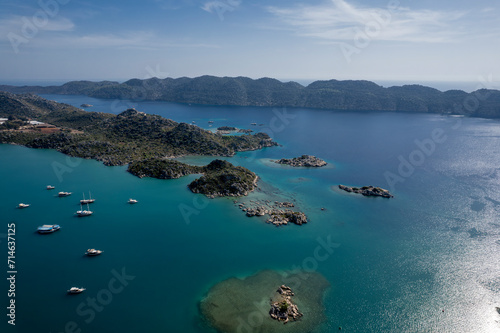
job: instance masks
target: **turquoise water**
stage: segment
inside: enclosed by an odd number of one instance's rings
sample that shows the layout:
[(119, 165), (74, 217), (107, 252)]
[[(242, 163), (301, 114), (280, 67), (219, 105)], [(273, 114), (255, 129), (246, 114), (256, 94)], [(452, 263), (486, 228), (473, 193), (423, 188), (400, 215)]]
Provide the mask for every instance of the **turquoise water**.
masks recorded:
[[(298, 267), (321, 272), (332, 285), (324, 301), (328, 322), (318, 332), (331, 332), (341, 326), (349, 332), (500, 332), (500, 316), (494, 308), (500, 306), (500, 153), (500, 122), (492, 120), (457, 118), (436, 115), (369, 112), (338, 112), (317, 110), (195, 106), (156, 102), (98, 100), (82, 96), (51, 96), (46, 97), (78, 106), (83, 103), (94, 104), (89, 110), (118, 113), (120, 106), (131, 104), (140, 110), (209, 128), (208, 120), (214, 120), (213, 127), (227, 125), (266, 131), (283, 146), (239, 154), (227, 159), (233, 163), (247, 167), (259, 175), (261, 189), (244, 200), (279, 196), (295, 201), (311, 219), (307, 225), (276, 228), (257, 218), (247, 218), (234, 204), (232, 199), (208, 199), (191, 193), (186, 186), (196, 175), (174, 180), (139, 179), (127, 173), (125, 167), (107, 167), (96, 161), (69, 158), (55, 151), (0, 145), (2, 233), (7, 233), (7, 223), (16, 223), (16, 327), (10, 327), (5, 316), (1, 332), (157, 332), (211, 332), (199, 318), (198, 302), (214, 284), (231, 277), (244, 277), (264, 269), (291, 270)], [(330, 167), (318, 169), (297, 169), (270, 164), (268, 160), (313, 153), (331, 163)], [(340, 192), (331, 187), (339, 184), (380, 186), (393, 191), (395, 199), (367, 198)], [(74, 217), (80, 197), (90, 191), (97, 200), (91, 207), (95, 214), (87, 218)], [(325, 259), (314, 259), (318, 238), (336, 243), (335, 250)], [(35, 233), (37, 225), (61, 224), (61, 230), (53, 234), (39, 235)], [(94, 258), (83, 257), (85, 250), (92, 247), (104, 250), (104, 254)], [(70, 286), (82, 286), (88, 289), (80, 295), (65, 295)], [(209, 163), (211, 157), (185, 157), (184, 161), (200, 164)], [(400, 158), (414, 161), (413, 170), (401, 168)], [(2, 258), (7, 256), (6, 239), (0, 237)], [(58, 191), (71, 191), (74, 195), (64, 198), (54, 197)], [(28, 209), (21, 210), (14, 208), (21, 202), (32, 204)], [(129, 197), (139, 200), (135, 206), (126, 204)], [(121, 282), (115, 276), (123, 273), (129, 278)], [(286, 249), (286, 255), (278, 255), (274, 249)], [(387, 175), (400, 177), (388, 184)], [(52, 192), (44, 188), (49, 184), (57, 187)], [(5, 280), (1, 286), (6, 292), (9, 286)], [(415, 141), (427, 143), (422, 150)]]

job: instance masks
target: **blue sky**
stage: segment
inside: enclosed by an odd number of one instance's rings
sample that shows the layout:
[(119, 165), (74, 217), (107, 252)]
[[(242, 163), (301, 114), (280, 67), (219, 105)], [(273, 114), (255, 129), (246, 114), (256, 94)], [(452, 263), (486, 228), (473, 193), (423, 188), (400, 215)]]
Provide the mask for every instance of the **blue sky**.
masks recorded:
[(308, 1), (284, 0), (251, 1), (247, 0), (147, 0), (143, 1), (45, 0), (36, 1), (16, 0), (1, 0), (0, 8), (0, 81), (19, 80), (49, 80), (102, 79), (125, 80), (130, 78), (198, 76), (207, 74), (221, 76), (273, 77), (284, 80), (359, 79), (414, 82), (429, 81), (477, 81), (480, 76), (496, 81), (500, 76), (500, 6), (497, 0), (410, 1), (402, 0), (312, 0)]

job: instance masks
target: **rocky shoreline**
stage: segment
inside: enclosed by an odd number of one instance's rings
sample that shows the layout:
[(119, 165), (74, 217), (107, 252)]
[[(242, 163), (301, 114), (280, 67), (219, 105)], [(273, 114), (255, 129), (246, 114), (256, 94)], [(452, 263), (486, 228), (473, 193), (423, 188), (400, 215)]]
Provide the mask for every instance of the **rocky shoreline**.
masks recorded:
[(392, 198), (394, 197), (388, 190), (380, 188), (381, 187), (365, 186), (360, 188), (354, 187), (350, 187), (343, 185), (338, 185), (338, 188), (347, 192), (361, 194), (364, 196), (378, 196), (386, 198)]
[(281, 285), (276, 291), (277, 297), (271, 300), (271, 308), (269, 312), (272, 319), (282, 321), (285, 325), (290, 319), (294, 321), (298, 320), (304, 315), (299, 310), (296, 304), (293, 303), (291, 298), (296, 295), (292, 292), (291, 288), (285, 285)]
[(279, 160), (274, 161), (275, 163), (288, 165), (294, 167), (322, 167), (328, 165), (326, 164), (328, 163), (321, 159), (311, 155), (301, 155), (303, 156), (293, 158), (291, 159), (283, 158)]
[(300, 225), (304, 224), (308, 222), (307, 216), (302, 212), (289, 209), (296, 206), (290, 202), (280, 202), (278, 201), (272, 202), (268, 199), (263, 201), (251, 201), (251, 204), (239, 203), (235, 202), (243, 212), (245, 212), (247, 217), (260, 216), (268, 216), (265, 222), (277, 226), (287, 225), (289, 223)]

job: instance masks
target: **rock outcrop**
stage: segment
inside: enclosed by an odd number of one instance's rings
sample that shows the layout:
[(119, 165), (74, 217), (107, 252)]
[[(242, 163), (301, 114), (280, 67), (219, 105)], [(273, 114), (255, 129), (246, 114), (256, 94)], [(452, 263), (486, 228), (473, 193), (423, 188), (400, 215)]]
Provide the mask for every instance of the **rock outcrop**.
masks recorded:
[(278, 298), (271, 301), (271, 308), (269, 312), (271, 318), (279, 321), (283, 321), (285, 325), (290, 319), (294, 321), (300, 319), (303, 315), (299, 310), (297, 306), (293, 303), (291, 298), (295, 295), (294, 294), (291, 289), (291, 288), (285, 285), (281, 285), (277, 290)]
[(273, 162), (280, 164), (284, 164), (289, 165), (295, 167), (322, 167), (327, 165), (327, 163), (323, 160), (311, 155), (302, 155), (302, 156), (289, 159), (284, 158)]
[(350, 187), (343, 185), (339, 185), (338, 187), (343, 190), (349, 192), (361, 194), (365, 196), (378, 196), (386, 198), (392, 198), (394, 197), (388, 190), (380, 188), (381, 187), (365, 186), (360, 188), (354, 187)]
[(247, 206), (244, 202), (239, 204), (239, 208), (245, 212), (248, 217), (269, 215), (266, 222), (270, 224), (274, 224), (276, 226), (286, 225), (289, 223), (300, 225), (307, 223), (309, 218), (302, 212), (289, 209), (282, 209), (285, 208), (291, 208), (296, 206), (290, 202), (282, 202), (276, 201), (273, 203), (267, 200), (260, 202), (255, 202), (251, 205)]

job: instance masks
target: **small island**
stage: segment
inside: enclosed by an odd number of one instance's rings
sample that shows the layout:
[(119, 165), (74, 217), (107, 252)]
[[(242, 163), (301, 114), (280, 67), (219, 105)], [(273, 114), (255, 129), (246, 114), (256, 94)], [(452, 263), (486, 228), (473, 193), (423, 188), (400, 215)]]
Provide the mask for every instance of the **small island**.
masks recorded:
[(350, 192), (364, 195), (365, 196), (378, 196), (386, 198), (392, 198), (394, 197), (388, 190), (380, 188), (381, 187), (365, 186), (360, 188), (356, 187), (350, 187), (343, 185), (338, 185), (339, 189), (341, 189), (347, 192)]
[(81, 107), (84, 108), (88, 108), (93, 106), (94, 105), (83, 103), (85, 104), (81, 104)]
[(292, 292), (291, 288), (285, 285), (281, 285), (276, 292), (276, 296), (271, 299), (271, 308), (269, 312), (272, 319), (282, 321), (285, 325), (290, 319), (294, 321), (300, 319), (303, 315), (303, 313), (300, 313), (298, 307), (293, 303), (291, 298), (296, 295)]
[(246, 196), (256, 188), (258, 178), (256, 174), (245, 168), (240, 166), (233, 166), (230, 162), (219, 160), (214, 160), (204, 168), (204, 175), (190, 183), (188, 186), (191, 191), (195, 193), (202, 193), (212, 198), (216, 197), (239, 196)]
[(296, 167), (322, 167), (327, 165), (327, 163), (323, 160), (311, 155), (301, 155), (303, 156), (293, 158), (291, 159), (283, 158), (273, 162), (280, 164), (291, 165), (289, 166)]
[(305, 213), (296, 210), (288, 209), (296, 206), (290, 202), (283, 202), (275, 201), (273, 204), (270, 200), (258, 201), (251, 200), (248, 204), (243, 202), (239, 203), (235, 202), (243, 212), (245, 212), (247, 217), (262, 216), (269, 215), (265, 222), (277, 226), (285, 225), (292, 223), (300, 225), (308, 223), (308, 219)]
[(245, 168), (240, 166), (235, 166), (226, 161), (217, 159), (205, 166), (194, 166), (168, 159), (151, 158), (146, 160), (130, 163), (127, 170), (132, 174), (141, 178), (146, 177), (161, 179), (176, 179), (191, 174), (203, 174), (203, 176), (190, 183), (188, 187), (192, 192), (204, 194), (209, 197), (246, 196), (255, 189), (258, 178), (256, 174)]

